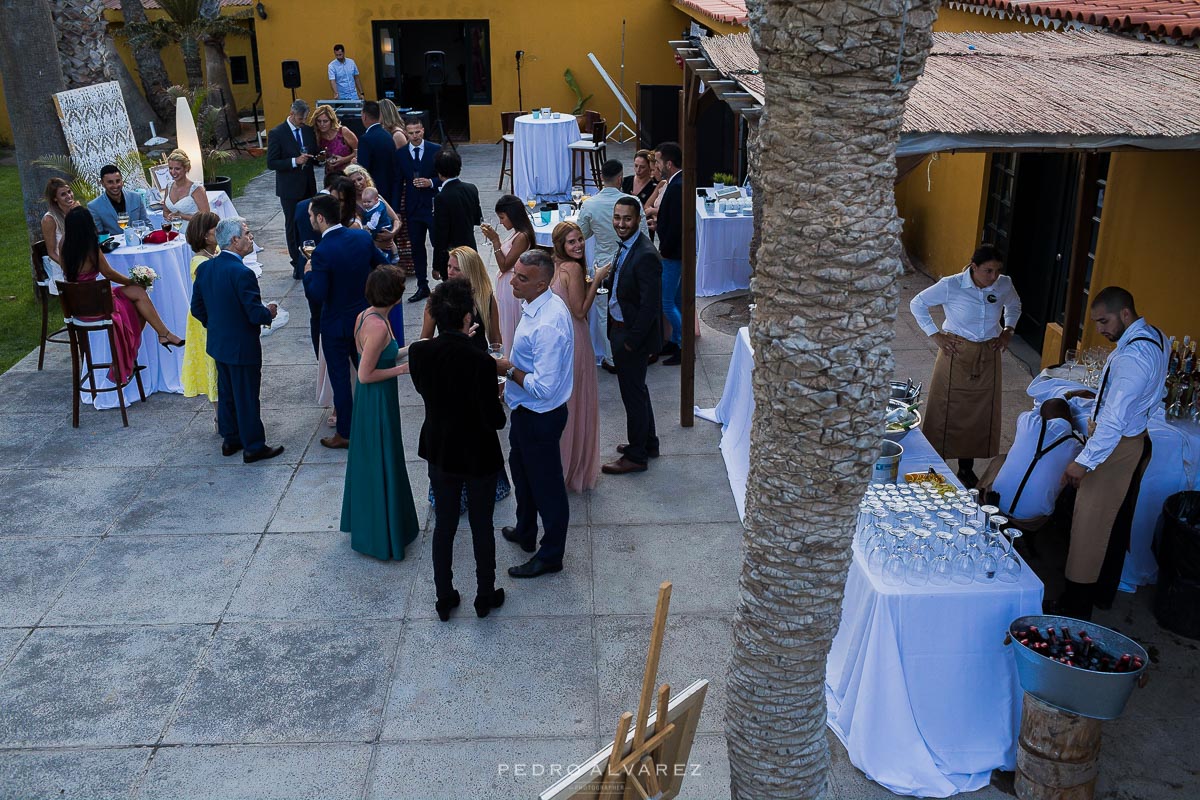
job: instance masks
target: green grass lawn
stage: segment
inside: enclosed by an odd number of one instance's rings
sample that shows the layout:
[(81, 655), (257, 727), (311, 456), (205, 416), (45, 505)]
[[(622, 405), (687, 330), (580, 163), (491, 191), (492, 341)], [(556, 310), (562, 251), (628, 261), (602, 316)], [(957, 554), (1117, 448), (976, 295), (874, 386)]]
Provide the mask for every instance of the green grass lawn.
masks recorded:
[[(0, 208), (9, 212), (0, 217), (0, 374), (37, 347), (40, 328), (40, 307), (33, 297), (29, 243), (23, 217), (17, 210), (24, 208), (17, 167), (13, 165), (0, 165)], [(233, 180), (233, 197), (241, 196), (249, 180), (265, 171), (265, 155), (255, 158), (243, 158), (220, 165), (219, 172)], [(53, 297), (50, 318), (52, 330), (62, 320)]]

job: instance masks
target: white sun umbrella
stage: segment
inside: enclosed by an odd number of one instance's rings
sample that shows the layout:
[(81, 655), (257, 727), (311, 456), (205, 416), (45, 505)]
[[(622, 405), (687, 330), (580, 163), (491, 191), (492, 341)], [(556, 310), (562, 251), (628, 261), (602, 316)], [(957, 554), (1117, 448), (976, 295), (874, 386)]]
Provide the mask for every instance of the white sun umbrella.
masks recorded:
[(187, 99), (183, 97), (178, 97), (177, 104), (176, 134), (179, 149), (183, 150), (189, 157), (191, 164), (188, 174), (189, 179), (194, 183), (203, 183), (203, 170), (202, 153), (195, 121), (192, 115)]

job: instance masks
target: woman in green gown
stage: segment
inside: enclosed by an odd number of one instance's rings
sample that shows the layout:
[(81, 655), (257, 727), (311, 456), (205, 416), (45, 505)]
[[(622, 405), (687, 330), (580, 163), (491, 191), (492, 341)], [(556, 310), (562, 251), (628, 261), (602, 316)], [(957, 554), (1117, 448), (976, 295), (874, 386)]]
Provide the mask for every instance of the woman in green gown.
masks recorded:
[(406, 546), (418, 537), (419, 525), (404, 458), (399, 410), (397, 376), (408, 372), (408, 365), (395, 363), (408, 351), (399, 347), (388, 321), (388, 311), (403, 299), (404, 277), (400, 271), (389, 267), (380, 267), (372, 272), (366, 281), (365, 296), (371, 307), (358, 316), (355, 329), (357, 375), (358, 379), (347, 463), (340, 529), (351, 534), (351, 546), (356, 551), (383, 560), (402, 560)]

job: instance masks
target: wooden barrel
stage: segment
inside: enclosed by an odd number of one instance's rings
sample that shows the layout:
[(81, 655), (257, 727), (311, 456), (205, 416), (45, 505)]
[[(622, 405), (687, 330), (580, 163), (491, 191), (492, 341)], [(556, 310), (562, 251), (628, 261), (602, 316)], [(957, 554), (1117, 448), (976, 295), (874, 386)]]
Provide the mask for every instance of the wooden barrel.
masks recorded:
[(1018, 743), (1015, 791), (1020, 800), (1090, 800), (1094, 797), (1101, 740), (1101, 720), (1084, 717), (1053, 707), (1026, 693)]

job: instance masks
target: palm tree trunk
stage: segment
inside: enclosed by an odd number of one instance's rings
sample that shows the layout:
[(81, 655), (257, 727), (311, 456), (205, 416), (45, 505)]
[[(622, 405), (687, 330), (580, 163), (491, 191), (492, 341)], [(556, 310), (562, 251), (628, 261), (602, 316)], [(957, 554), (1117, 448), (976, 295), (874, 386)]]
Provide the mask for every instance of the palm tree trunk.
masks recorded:
[[(225, 36), (207, 36), (203, 41), (206, 73), (209, 85), (215, 87), (219, 92), (209, 94), (209, 103), (215, 107), (228, 109), (228, 114), (223, 110), (217, 125), (219, 141), (230, 140), (241, 131), (237, 118), (237, 109), (228, 70), (228, 59), (224, 48)], [(221, 12), (221, 5), (219, 0), (201, 0), (200, 16), (208, 20), (219, 19)]]
[[(174, 129), (175, 101), (168, 93), (171, 83), (159, 51), (151, 46), (133, 47), (133, 54), (145, 96), (160, 121), (168, 132)], [(126, 25), (133, 23), (145, 23), (147, 19), (143, 5), (143, 0), (121, 0), (122, 14)]]
[(53, 0), (52, 5), (58, 52), (69, 90), (108, 81), (104, 68), (104, 55), (105, 23), (102, 18), (104, 7), (102, 0)]
[(727, 735), (734, 798), (820, 798), (827, 790), (829, 756), (825, 732), (824, 665), (838, 622), (856, 510), (881, 442), (883, 410), (893, 363), (890, 347), (897, 305), (901, 226), (893, 202), (894, 156), (905, 100), (927, 54), (937, 0), (752, 0), (748, 3), (752, 39), (766, 84), (766, 108), (757, 138), (762, 169), (756, 170), (756, 202), (762, 228), (752, 288), (759, 304), (750, 330), (755, 349), (753, 388), (756, 402), (746, 503), (745, 555), (728, 680)]
[(60, 60), (53, 57), (34, 57), (34, 55), (55, 53), (55, 30), (48, 0), (0, 0), (0, 78), (3, 82), (14, 139), (27, 223), (31, 243), (40, 238), (41, 199), (46, 182), (55, 173), (32, 164), (34, 159), (49, 155), (67, 155), (67, 147), (51, 96), (67, 89)]
[(187, 34), (181, 39), (180, 44), (185, 68), (185, 72), (188, 83), (188, 88), (195, 89), (205, 86), (199, 42), (194, 36)]

